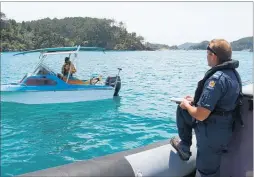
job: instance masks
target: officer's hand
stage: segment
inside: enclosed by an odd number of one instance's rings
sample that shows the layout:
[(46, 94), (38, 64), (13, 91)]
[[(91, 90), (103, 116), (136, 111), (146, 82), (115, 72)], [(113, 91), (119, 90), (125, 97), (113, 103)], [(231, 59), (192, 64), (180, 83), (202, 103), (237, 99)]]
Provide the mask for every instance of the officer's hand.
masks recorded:
[(186, 96), (185, 99), (187, 99), (189, 101), (193, 102), (193, 97), (189, 96)]
[(186, 105), (190, 105), (190, 101), (186, 99), (182, 99), (184, 100), (180, 103), (180, 107), (183, 109), (186, 109)]
[(185, 110), (186, 108), (183, 103), (182, 101), (180, 104), (180, 107)]

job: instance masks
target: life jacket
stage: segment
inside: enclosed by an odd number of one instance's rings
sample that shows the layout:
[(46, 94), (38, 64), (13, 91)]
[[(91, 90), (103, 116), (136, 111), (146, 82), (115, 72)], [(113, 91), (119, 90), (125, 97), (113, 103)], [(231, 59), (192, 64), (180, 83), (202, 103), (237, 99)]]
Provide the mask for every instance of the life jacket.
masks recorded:
[(233, 60), (229, 61), (228, 61), (214, 67), (213, 67), (206, 72), (204, 78), (198, 82), (198, 84), (197, 88), (195, 92), (194, 101), (194, 105), (197, 106), (197, 104), (203, 91), (204, 85), (207, 79), (209, 79), (215, 72), (227, 69), (232, 69), (235, 74), (239, 84), (240, 88), (240, 92), (236, 102), (236, 106), (234, 110), (226, 111), (222, 111), (215, 108), (212, 112), (211, 114), (216, 114), (223, 115), (232, 114), (233, 118), (233, 125), (235, 125), (235, 122), (240, 121), (241, 126), (244, 126), (242, 119), (241, 108), (243, 106), (243, 102), (242, 83), (241, 78), (239, 74), (236, 70), (235, 67), (236, 69), (239, 65), (239, 61)]

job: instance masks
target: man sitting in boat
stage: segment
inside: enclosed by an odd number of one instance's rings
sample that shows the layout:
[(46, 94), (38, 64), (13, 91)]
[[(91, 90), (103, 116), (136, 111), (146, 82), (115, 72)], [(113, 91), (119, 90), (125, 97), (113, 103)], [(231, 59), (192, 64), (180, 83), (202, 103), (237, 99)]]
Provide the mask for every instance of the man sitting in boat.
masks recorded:
[[(65, 62), (63, 66), (62, 67), (62, 72), (63, 76), (67, 77), (69, 72), (70, 71), (70, 77), (72, 77), (75, 72), (76, 74), (76, 68), (75, 67), (71, 62), (69, 57), (65, 57)], [(71, 72), (70, 70), (71, 69)]]

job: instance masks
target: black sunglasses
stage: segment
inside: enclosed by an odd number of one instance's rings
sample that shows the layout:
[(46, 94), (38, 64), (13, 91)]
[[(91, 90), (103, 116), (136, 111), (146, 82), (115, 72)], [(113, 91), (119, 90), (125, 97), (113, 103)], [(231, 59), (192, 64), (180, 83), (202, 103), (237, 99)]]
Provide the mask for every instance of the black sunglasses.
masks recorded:
[(207, 49), (208, 50), (210, 51), (216, 55), (217, 55), (215, 51), (211, 48), (209, 46), (208, 44)]

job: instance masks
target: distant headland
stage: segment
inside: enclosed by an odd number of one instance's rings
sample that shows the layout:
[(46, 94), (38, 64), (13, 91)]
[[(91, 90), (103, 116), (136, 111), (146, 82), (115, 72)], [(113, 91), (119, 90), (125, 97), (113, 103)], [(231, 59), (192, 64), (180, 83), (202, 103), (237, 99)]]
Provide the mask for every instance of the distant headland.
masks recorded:
[[(187, 42), (183, 44), (177, 46), (177, 45), (170, 46), (161, 44), (149, 44), (150, 47), (155, 49), (158, 50), (206, 50), (207, 46), (209, 43), (209, 41), (203, 41), (199, 43), (195, 43)], [(253, 36), (251, 37), (245, 37), (235, 41), (230, 42), (232, 47), (232, 50), (235, 51), (248, 51), (253, 52)]]

